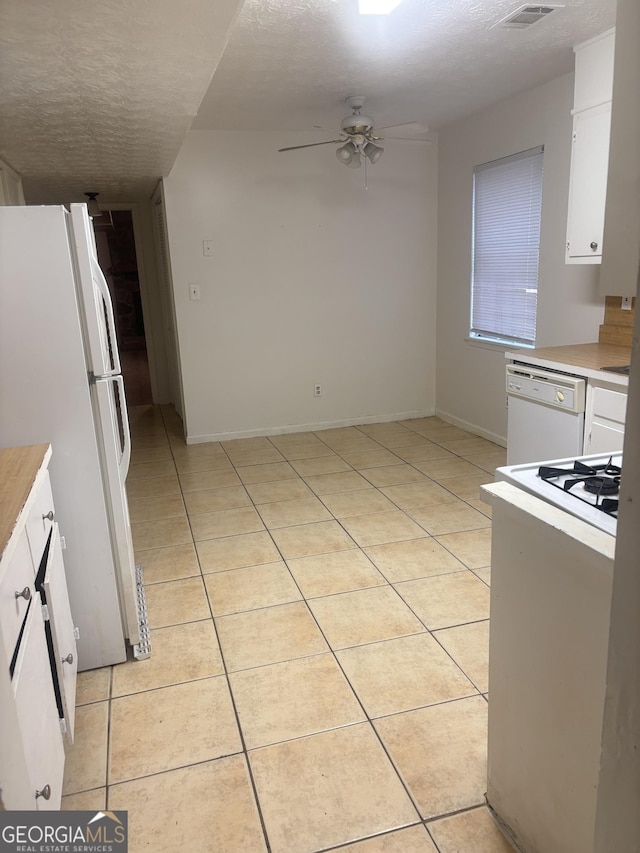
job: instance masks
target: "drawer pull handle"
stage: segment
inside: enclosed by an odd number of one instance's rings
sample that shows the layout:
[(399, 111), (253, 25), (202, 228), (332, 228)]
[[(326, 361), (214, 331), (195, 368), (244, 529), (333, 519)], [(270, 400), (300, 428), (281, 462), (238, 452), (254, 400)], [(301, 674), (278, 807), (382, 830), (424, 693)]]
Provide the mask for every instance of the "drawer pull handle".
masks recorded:
[(65, 663), (72, 664), (74, 660), (72, 652), (71, 654), (70, 652), (67, 656), (62, 658), (62, 662)]
[(42, 516), (43, 520), (47, 520), (53, 522), (54, 518), (54, 513), (51, 509), (50, 511)]
[(46, 784), (42, 790), (36, 790), (35, 795), (36, 801), (40, 797), (46, 800), (49, 800), (51, 795), (51, 788), (49, 784)]
[(22, 598), (26, 601), (29, 601), (31, 597), (31, 589), (27, 586), (21, 591), (15, 591), (15, 599)]
[(590, 243), (590, 248), (595, 251), (598, 247), (598, 243), (594, 241)]

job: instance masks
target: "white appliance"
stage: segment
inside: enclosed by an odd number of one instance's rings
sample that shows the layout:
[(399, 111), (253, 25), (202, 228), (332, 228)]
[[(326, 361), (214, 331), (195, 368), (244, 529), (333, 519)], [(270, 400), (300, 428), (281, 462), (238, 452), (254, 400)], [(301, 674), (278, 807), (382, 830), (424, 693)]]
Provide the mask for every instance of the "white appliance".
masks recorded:
[(496, 469), (496, 480), (509, 482), (581, 519), (615, 537), (617, 526), (617, 504), (621, 478), (622, 462), (622, 452), (609, 453), (566, 458), (549, 461), (507, 466)]
[(547, 371), (524, 364), (507, 364), (506, 373), (506, 384), (508, 411), (507, 461), (509, 465), (534, 462), (540, 459), (576, 456), (583, 453), (586, 379), (579, 377)]
[(88, 669), (124, 661), (129, 643), (135, 657), (148, 657), (150, 648), (141, 568), (135, 566), (125, 484), (130, 458), (130, 437), (111, 298), (97, 258), (93, 228), (84, 203), (69, 206), (0, 207), (0, 446), (24, 445), (45, 442), (52, 444), (51, 481), (60, 529), (66, 539), (65, 567), (74, 622), (79, 628), (78, 669)]
[(498, 468), (495, 483), (482, 488), (493, 508), (487, 802), (523, 853), (593, 853), (605, 695), (618, 493), (622, 475), (622, 454), (611, 453)]

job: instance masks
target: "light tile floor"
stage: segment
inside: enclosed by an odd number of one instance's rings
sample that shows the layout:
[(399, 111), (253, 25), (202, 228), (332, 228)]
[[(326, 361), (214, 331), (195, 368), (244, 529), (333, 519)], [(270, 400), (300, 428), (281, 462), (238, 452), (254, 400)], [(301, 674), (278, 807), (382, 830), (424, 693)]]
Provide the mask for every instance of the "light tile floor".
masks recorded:
[(79, 674), (76, 742), (67, 759), (63, 808), (128, 809), (131, 850), (302, 853), (339, 849), (367, 853), (505, 853), (511, 851), (485, 807), (490, 510), (480, 499), (479, 484), (491, 482), (495, 466), (506, 463), (503, 449), (435, 418), (185, 446), (178, 418), (170, 408), (137, 407), (130, 410), (133, 451), (128, 487), (136, 559), (144, 568), (153, 646), (152, 658)]

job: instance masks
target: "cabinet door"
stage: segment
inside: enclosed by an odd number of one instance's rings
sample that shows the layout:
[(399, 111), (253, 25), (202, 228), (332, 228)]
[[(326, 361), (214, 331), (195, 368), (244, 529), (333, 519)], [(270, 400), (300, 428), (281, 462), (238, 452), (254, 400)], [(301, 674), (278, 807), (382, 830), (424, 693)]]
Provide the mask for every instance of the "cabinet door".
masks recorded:
[[(32, 800), (25, 808), (44, 810), (56, 810), (60, 809), (64, 761), (64, 751), (40, 604), (40, 595), (33, 598), (27, 619), (12, 683), (14, 692), (16, 709), (31, 788)], [(36, 792), (43, 792), (37, 797)]]
[(622, 451), (624, 438), (624, 427), (618, 424), (598, 420), (594, 420), (592, 424), (587, 438), (585, 452), (586, 454), (607, 453), (612, 453)]
[(588, 386), (585, 419), (585, 443), (584, 450), (585, 454), (617, 452), (623, 450), (627, 397), (626, 392), (611, 387), (590, 382)]
[(566, 262), (601, 263), (607, 179), (611, 113), (611, 103), (577, 113), (574, 117), (568, 217)]
[(26, 528), (33, 561), (34, 569), (37, 573), (47, 542), (54, 518), (54, 506), (49, 474), (48, 470), (36, 495), (26, 523)]
[(612, 99), (614, 68), (614, 53), (618, 48), (615, 30), (612, 29), (574, 48), (575, 54), (574, 109), (575, 112), (596, 106)]
[(8, 564), (2, 563), (3, 572), (0, 581), (0, 630), (7, 659), (0, 663), (8, 668), (11, 661), (27, 611), (29, 603), (35, 592), (33, 567), (26, 534), (23, 530)]
[(48, 611), (56, 669), (60, 691), (67, 736), (68, 740), (73, 743), (77, 670), (77, 654), (75, 634), (67, 590), (58, 526), (54, 523), (43, 587)]

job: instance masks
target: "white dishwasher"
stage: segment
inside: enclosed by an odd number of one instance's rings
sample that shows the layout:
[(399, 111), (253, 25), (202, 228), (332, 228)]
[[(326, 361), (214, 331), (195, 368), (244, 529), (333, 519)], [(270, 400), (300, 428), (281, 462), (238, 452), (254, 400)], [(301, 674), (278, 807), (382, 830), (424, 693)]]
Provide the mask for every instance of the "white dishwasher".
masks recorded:
[(579, 456), (583, 454), (586, 380), (580, 377), (554, 372), (524, 364), (508, 364), (506, 370), (506, 383), (508, 414), (507, 465), (522, 464), (547, 459), (558, 459)]

